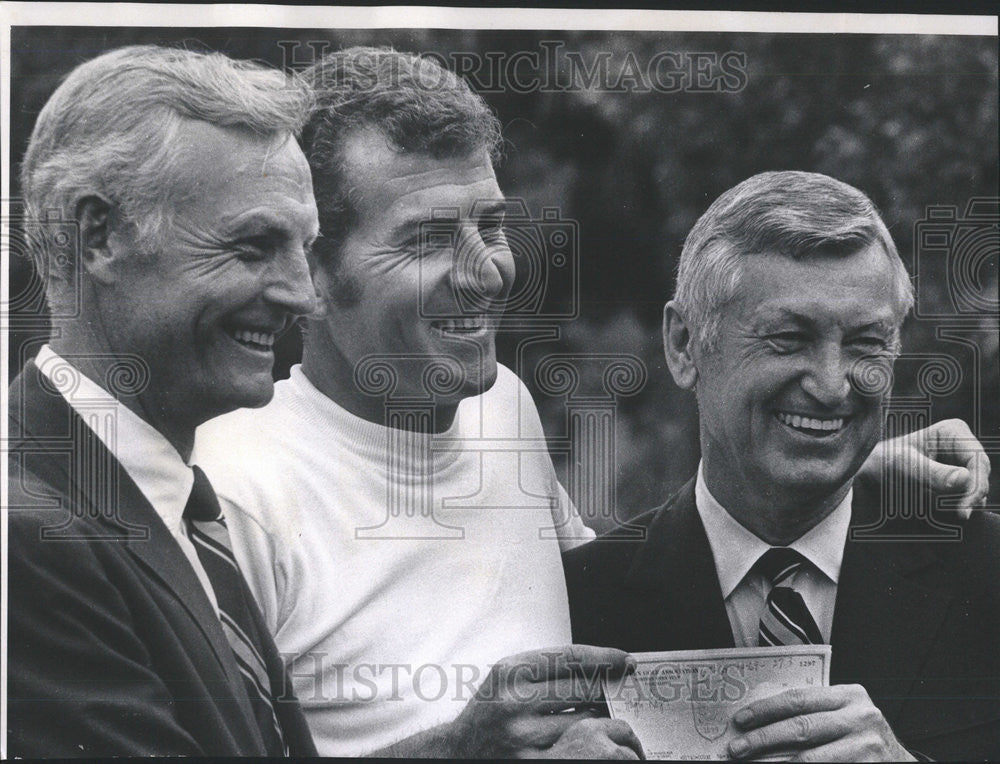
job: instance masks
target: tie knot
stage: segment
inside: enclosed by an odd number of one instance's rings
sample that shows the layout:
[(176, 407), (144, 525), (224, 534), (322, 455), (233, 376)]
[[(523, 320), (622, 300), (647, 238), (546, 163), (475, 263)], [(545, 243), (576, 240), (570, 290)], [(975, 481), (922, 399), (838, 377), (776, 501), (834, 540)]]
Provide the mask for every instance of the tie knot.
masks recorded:
[(777, 586), (793, 576), (801, 567), (805, 559), (800, 553), (788, 547), (772, 547), (760, 557), (757, 564), (760, 571), (773, 586)]
[(192, 468), (194, 475), (194, 483), (183, 513), (184, 519), (204, 522), (218, 520), (221, 515), (221, 509), (216, 495), (206, 475), (200, 467), (195, 464)]

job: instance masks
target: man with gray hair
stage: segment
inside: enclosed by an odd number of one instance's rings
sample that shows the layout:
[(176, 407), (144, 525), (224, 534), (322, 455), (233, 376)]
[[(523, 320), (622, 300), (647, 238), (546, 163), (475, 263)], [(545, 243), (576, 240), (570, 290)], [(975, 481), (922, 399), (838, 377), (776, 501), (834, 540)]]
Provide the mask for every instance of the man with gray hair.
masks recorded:
[(250, 756), (316, 753), (297, 702), (288, 690), (282, 661), (228, 546), (228, 533), (211, 485), (190, 458), (196, 426), (220, 414), (271, 400), (274, 336), (314, 305), (305, 254), (319, 229), (308, 166), (295, 138), (312, 107), (309, 88), (278, 72), (218, 55), (138, 45), (113, 51), (77, 67), (54, 93), (38, 117), (21, 171), (29, 229), (53, 318), (52, 338), (38, 348), (9, 389), (8, 752), (13, 757), (96, 757), (155, 755)]
[(913, 302), (912, 287), (887, 229), (869, 199), (857, 189), (821, 174), (772, 171), (755, 176), (722, 194), (692, 228), (682, 252), (676, 295), (663, 311), (666, 360), (677, 385), (695, 392), (699, 410), (702, 459), (698, 472), (669, 502), (635, 520), (648, 530), (643, 543), (596, 541), (564, 556), (575, 639), (637, 651), (813, 644), (831, 644), (830, 687), (791, 690), (754, 702), (733, 704), (731, 723), (740, 734), (728, 744), (731, 757), (753, 759), (780, 754), (811, 760), (903, 760), (921, 754), (944, 760), (996, 758), (1000, 753), (1000, 565), (1000, 519), (980, 511), (963, 522), (958, 540), (926, 539), (926, 525), (908, 507), (888, 507), (854, 480), (879, 437), (891, 365), (899, 352), (899, 329)]

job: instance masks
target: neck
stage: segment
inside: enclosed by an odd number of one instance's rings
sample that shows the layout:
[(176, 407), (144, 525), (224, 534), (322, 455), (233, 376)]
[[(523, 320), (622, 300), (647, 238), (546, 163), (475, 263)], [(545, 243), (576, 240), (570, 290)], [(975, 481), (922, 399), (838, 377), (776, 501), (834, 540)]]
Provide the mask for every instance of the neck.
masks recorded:
[(114, 381), (123, 375), (130, 375), (130, 369), (123, 365), (123, 353), (116, 353), (100, 335), (86, 330), (80, 331), (77, 327), (90, 327), (90, 322), (83, 320), (62, 328), (58, 337), (53, 337), (49, 343), (55, 353), (68, 358), (77, 369), (127, 408), (160, 432), (177, 451), (185, 462), (189, 461), (193, 449), (195, 432), (199, 422), (190, 421), (185, 411), (178, 411), (175, 403), (171, 407), (162, 394), (157, 394), (155, 384), (150, 384), (141, 392), (132, 395), (116, 388)]
[[(360, 390), (354, 377), (354, 365), (336, 351), (332, 342), (316, 336), (314, 328), (310, 326), (304, 346), (301, 368), (303, 373), (312, 385), (343, 409), (360, 418), (378, 425), (428, 434), (438, 434), (446, 431), (453, 425), (459, 403), (445, 403), (435, 400), (430, 424), (418, 417), (398, 416), (392, 418), (386, 404), (393, 394), (391, 387), (384, 395), (370, 394)], [(318, 341), (310, 342), (310, 338)]]
[(745, 528), (772, 546), (785, 546), (791, 544), (821, 522), (838, 507), (851, 487), (851, 480), (833, 491), (810, 491), (806, 489), (768, 485), (762, 488), (747, 481), (734, 478), (731, 472), (718, 468), (706, 460), (703, 465), (705, 484), (709, 491), (730, 515)]

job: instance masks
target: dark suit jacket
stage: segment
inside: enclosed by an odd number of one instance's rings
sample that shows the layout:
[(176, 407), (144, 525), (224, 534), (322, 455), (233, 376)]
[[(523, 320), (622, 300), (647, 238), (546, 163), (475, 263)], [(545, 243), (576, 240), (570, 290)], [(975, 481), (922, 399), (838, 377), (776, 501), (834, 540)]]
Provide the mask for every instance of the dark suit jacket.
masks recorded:
[[(963, 525), (961, 542), (847, 540), (839, 582), (832, 631), (831, 684), (858, 683), (864, 686), (905, 747), (942, 760), (1000, 758), (1000, 523), (997, 518), (978, 513)], [(632, 652), (734, 647), (734, 641), (707, 537), (695, 507), (694, 479), (662, 506), (632, 521), (648, 529), (644, 542), (602, 538), (566, 553), (564, 559), (575, 642), (618, 647)], [(851, 526), (867, 525), (877, 518), (878, 501), (856, 487)]]
[[(43, 387), (38, 369), (30, 362), (9, 389), (10, 456), (8, 610), (8, 749), (10, 756), (41, 757), (189, 754), (219, 756), (265, 755), (264, 748), (242, 679), (217, 616), (186, 556), (135, 484), (59, 393)], [(275, 694), (288, 693), (276, 706), (292, 754), (315, 755), (314, 745), (273, 643), (268, 637), (264, 655)]]

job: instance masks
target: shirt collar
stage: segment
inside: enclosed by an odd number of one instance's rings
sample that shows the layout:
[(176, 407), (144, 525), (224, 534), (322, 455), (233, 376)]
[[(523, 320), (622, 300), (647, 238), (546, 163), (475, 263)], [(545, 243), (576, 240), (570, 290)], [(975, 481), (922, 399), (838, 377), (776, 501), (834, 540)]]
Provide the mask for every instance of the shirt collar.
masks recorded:
[(80, 371), (69, 361), (56, 354), (46, 343), (35, 357), (35, 364), (119, 462), (170, 530), (181, 527), (182, 515), (194, 481), (193, 472), (176, 450), (161, 433)]
[[(695, 487), (696, 507), (706, 532), (710, 545), (724, 598), (728, 598), (760, 557), (771, 546), (735, 520), (708, 490), (703, 474), (703, 463), (700, 462)], [(819, 523), (789, 546), (800, 553), (834, 583), (838, 581), (850, 519), (850, 512), (853, 490), (849, 490), (837, 507)]]

